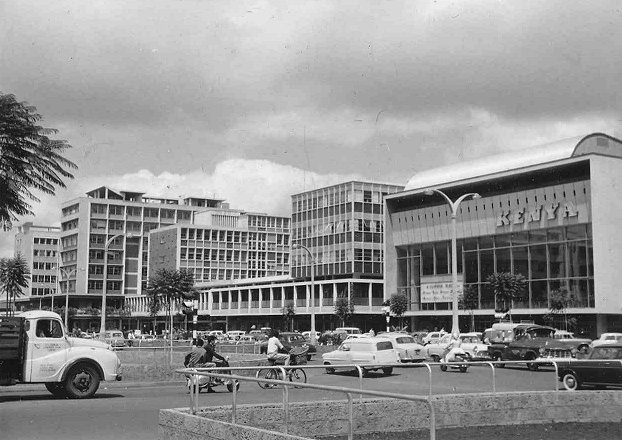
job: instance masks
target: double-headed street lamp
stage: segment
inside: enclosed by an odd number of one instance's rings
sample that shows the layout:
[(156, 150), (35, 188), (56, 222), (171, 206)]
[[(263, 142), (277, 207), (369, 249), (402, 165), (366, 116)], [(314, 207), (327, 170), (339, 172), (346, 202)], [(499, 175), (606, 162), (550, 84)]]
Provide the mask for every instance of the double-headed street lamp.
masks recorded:
[(451, 240), (452, 252), (452, 334), (459, 334), (458, 304), (458, 300), (457, 255), (457, 241), (456, 218), (458, 208), (461, 202), (470, 197), (473, 199), (478, 199), (482, 197), (477, 193), (467, 193), (462, 195), (453, 202), (443, 191), (436, 189), (433, 189), (424, 191), (424, 194), (429, 196), (435, 193), (439, 194), (444, 198), (451, 208), (452, 230)]
[(76, 274), (76, 268), (69, 270), (63, 267), (59, 267), (60, 274), (62, 280), (63, 276), (66, 283), (65, 290), (65, 305), (64, 322), (66, 331), (68, 331), (68, 316), (69, 294), (69, 279), (71, 276)]
[(311, 296), (310, 300), (311, 316), (310, 343), (314, 345), (316, 344), (316, 337), (315, 314), (314, 293), (315, 264), (315, 260), (310, 250), (306, 246), (296, 243), (292, 244), (292, 249), (301, 249), (306, 251), (309, 257), (311, 265)]

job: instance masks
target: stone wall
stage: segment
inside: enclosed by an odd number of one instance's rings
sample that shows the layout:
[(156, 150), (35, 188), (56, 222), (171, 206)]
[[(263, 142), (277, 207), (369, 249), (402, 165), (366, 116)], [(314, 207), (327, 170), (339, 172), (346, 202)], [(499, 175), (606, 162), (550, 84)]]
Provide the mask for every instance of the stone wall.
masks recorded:
[[(581, 391), (577, 392), (531, 392), (484, 394), (445, 395), (429, 397), (435, 408), (436, 429), (472, 426), (531, 424), (569, 422), (622, 422), (622, 394), (615, 391)], [(283, 437), (284, 415), (282, 405), (271, 404), (257, 405), (238, 405), (237, 425), (231, 425), (231, 407), (202, 408), (197, 415), (190, 414), (188, 409), (160, 410), (159, 429), (161, 439), (186, 439), (205, 438), (215, 440), (229, 440), (236, 438), (268, 440), (286, 438), (317, 438), (346, 435), (348, 431), (348, 408), (344, 400), (290, 404), (289, 436)], [(371, 399), (360, 402), (357, 398), (354, 403), (354, 432), (358, 434), (423, 431), (429, 431), (429, 411), (427, 403), (390, 399)]]

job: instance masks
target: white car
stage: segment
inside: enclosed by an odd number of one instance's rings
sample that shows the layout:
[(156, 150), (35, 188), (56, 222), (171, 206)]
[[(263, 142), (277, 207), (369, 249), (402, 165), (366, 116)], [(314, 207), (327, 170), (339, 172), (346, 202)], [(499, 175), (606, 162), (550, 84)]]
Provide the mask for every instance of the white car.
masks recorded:
[(227, 339), (228, 339), (231, 341), (237, 341), (242, 335), (246, 335), (244, 331), (232, 330), (233, 331), (228, 331), (226, 334)]
[(385, 338), (390, 340), (397, 351), (401, 362), (423, 362), (426, 358), (426, 351), (425, 347), (417, 343), (413, 337), (404, 333), (383, 333), (377, 336), (380, 338)]
[(423, 337), (422, 341), (424, 345), (426, 345), (432, 343), (437, 343), (444, 337), (449, 334), (445, 331), (432, 331), (434, 332), (430, 332), (425, 336)]
[[(399, 363), (399, 355), (392, 342), (386, 338), (372, 337), (350, 339), (342, 343), (337, 350), (323, 354), (323, 363), (326, 367), (326, 372), (331, 375), (339, 365), (350, 365), (355, 364), (363, 367), (363, 374), (366, 375), (368, 371), (373, 371), (381, 369), (386, 376), (392, 374), (393, 366), (383, 367), (374, 365), (391, 364)], [(367, 365), (373, 365), (373, 367), (364, 367)], [(352, 367), (344, 367), (347, 369), (352, 369)]]
[(470, 333), (464, 333), (460, 334), (461, 343), (461, 347), (467, 354), (470, 358), (470, 360), (490, 360), (490, 356), (488, 350), (488, 345), (482, 342), (481, 343), (481, 339), (482, 333), (472, 332)]
[(622, 343), (622, 333), (603, 333), (599, 338), (591, 342), (592, 347), (594, 347), (606, 344)]
[[(312, 331), (304, 331), (303, 333), (302, 331), (302, 335), (306, 340), (310, 340), (311, 332)], [(315, 332), (316, 336), (316, 341), (320, 338), (321, 334), (319, 331), (317, 331)]]

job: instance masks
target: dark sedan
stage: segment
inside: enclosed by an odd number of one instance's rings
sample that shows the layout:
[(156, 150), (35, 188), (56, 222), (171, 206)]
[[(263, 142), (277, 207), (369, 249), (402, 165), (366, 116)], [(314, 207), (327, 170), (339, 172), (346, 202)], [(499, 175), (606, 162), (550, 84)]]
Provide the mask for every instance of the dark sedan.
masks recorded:
[(622, 387), (622, 344), (609, 344), (601, 346), (594, 347), (588, 357), (583, 360), (564, 362), (558, 362), (559, 372), (559, 379), (567, 390), (573, 391), (585, 386), (605, 387), (607, 386)]
[[(284, 346), (285, 350), (289, 351), (295, 347), (308, 347), (309, 349), (307, 357), (308, 360), (311, 360), (312, 355), (318, 351), (314, 345), (308, 343), (302, 335), (302, 334), (295, 332), (281, 332), (279, 335), (279, 339)], [(267, 353), (267, 340), (261, 343), (260, 349), (260, 353), (265, 354)]]

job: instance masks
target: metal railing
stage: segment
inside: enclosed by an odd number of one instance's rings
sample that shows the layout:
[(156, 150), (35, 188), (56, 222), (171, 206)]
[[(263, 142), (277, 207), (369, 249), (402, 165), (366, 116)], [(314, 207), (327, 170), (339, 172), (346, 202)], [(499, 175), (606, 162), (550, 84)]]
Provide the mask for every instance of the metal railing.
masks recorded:
[[(235, 375), (210, 371), (198, 371), (194, 369), (181, 369), (177, 372), (191, 377), (191, 404), (189, 409), (194, 416), (198, 410), (198, 396), (199, 392), (198, 381), (198, 376), (204, 376), (237, 381), (245, 381), (278, 385), (282, 385), (283, 393), (284, 433), (289, 434), (290, 408), (289, 387), (327, 391), (345, 394), (348, 402), (348, 440), (353, 440), (354, 430), (353, 394), (362, 394), (370, 396), (390, 398), (403, 400), (424, 402), (428, 406), (430, 413), (430, 440), (436, 440), (436, 423), (434, 407), (428, 396), (418, 396), (367, 390), (359, 390), (342, 387), (304, 383), (293, 383), (288, 381)], [(237, 386), (232, 386), (232, 403), (231, 424), (237, 424)], [(278, 368), (282, 370), (283, 377), (286, 377), (286, 366), (272, 366), (268, 368)], [(204, 370), (231, 370), (235, 368), (225, 367), (218, 368), (208, 368)], [(256, 367), (246, 367), (243, 369), (251, 369)]]

